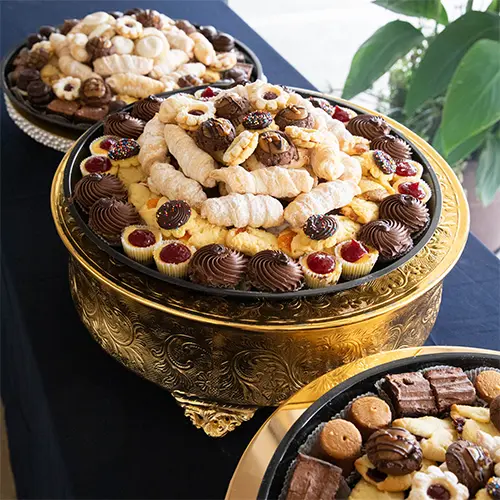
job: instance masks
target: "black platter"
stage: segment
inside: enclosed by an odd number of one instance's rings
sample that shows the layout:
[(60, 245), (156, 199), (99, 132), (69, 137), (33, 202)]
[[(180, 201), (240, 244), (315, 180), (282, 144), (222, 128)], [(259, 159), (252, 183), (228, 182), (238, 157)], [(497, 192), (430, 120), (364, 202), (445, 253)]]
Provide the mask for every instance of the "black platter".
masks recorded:
[[(403, 135), (392, 129), (392, 134), (402, 138), (409, 143), (413, 151), (412, 158), (422, 164), (424, 170), (422, 179), (428, 183), (432, 191), (432, 197), (427, 203), (431, 219), (429, 224), (425, 231), (418, 237), (412, 250), (400, 258), (386, 265), (377, 263), (371, 273), (358, 279), (339, 283), (331, 287), (312, 289), (305, 289), (293, 292), (275, 293), (242, 290), (220, 289), (196, 284), (184, 279), (173, 278), (161, 273), (152, 267), (146, 266), (128, 258), (125, 254), (101, 240), (87, 225), (87, 217), (74, 203), (70, 203), (70, 210), (75, 219), (90, 240), (109, 255), (109, 257), (128, 266), (134, 270), (165, 282), (191, 290), (221, 296), (232, 297), (242, 299), (276, 299), (287, 300), (333, 293), (353, 288), (386, 275), (412, 259), (429, 241), (437, 228), (441, 212), (442, 196), (438, 178), (426, 158), (414, 144)], [(91, 154), (89, 148), (91, 142), (104, 134), (102, 122), (99, 122), (86, 131), (78, 140), (71, 151), (65, 168), (63, 184), (64, 195), (67, 200), (72, 200), (74, 186), (82, 176), (79, 166), (82, 161)], [(306, 97), (319, 97), (327, 99), (331, 103), (346, 107), (344, 103), (336, 100), (332, 97), (316, 92), (300, 89), (292, 89)], [(166, 97), (179, 92), (186, 92), (186, 88), (158, 95)], [(359, 114), (363, 115), (364, 111), (351, 104), (348, 106)], [(207, 85), (192, 87), (187, 92), (193, 93)], [(211, 84), (212, 87), (227, 88), (228, 84)], [(133, 105), (128, 105), (122, 111), (130, 111)]]
[(286, 474), (292, 462), (297, 456), (300, 447), (315, 428), (320, 424), (327, 421), (344, 409), (351, 400), (368, 392), (376, 392), (375, 383), (389, 373), (393, 374), (416, 371), (432, 366), (443, 365), (455, 366), (467, 370), (483, 367), (489, 367), (500, 368), (500, 355), (489, 354), (461, 353), (455, 353), (433, 354), (397, 360), (377, 366), (352, 377), (338, 385), (326, 393), (305, 411), (289, 430), (283, 438), (275, 452), (267, 468), (262, 481), (257, 498), (261, 500), (273, 500), (278, 498), (283, 488)]

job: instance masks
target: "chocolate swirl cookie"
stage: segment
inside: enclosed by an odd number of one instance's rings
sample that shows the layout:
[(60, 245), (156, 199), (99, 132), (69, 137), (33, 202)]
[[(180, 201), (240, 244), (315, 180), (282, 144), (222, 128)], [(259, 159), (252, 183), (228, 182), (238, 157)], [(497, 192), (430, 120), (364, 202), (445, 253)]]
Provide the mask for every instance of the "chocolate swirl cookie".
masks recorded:
[(161, 17), (158, 11), (150, 9), (142, 10), (134, 15), (138, 22), (142, 24), (144, 28), (152, 27), (160, 30), (163, 28), (163, 22)]
[(216, 115), (223, 118), (230, 120), (235, 126), (241, 123), (246, 114), (251, 111), (250, 103), (247, 99), (236, 94), (225, 94), (215, 101)]
[(380, 219), (371, 222), (363, 226), (358, 234), (358, 240), (378, 250), (380, 255), (381, 261), (386, 261), (393, 260), (407, 253), (413, 246), (413, 241), (407, 228), (402, 224), (393, 220)]
[(28, 99), (30, 103), (34, 106), (39, 107), (45, 107), (51, 102), (54, 97), (51, 87), (43, 82), (42, 80), (36, 80), (31, 82), (30, 82), (27, 88)]
[(372, 434), (366, 444), (366, 451), (369, 461), (381, 472), (389, 475), (398, 476), (406, 475), (419, 469), (422, 462), (423, 456), (421, 448), (415, 436), (405, 429), (396, 427), (385, 429), (381, 429)]
[(304, 226), (303, 230), (306, 235), (310, 238), (314, 240), (321, 240), (326, 239), (330, 237), (336, 232), (338, 228), (338, 224), (336, 218), (330, 215), (311, 215), (307, 220)]
[(394, 160), (398, 161), (409, 160), (412, 154), (411, 148), (404, 140), (392, 135), (382, 135), (371, 140), (370, 145), (370, 149), (375, 150), (380, 150), (390, 155)]
[(299, 290), (303, 285), (303, 273), (300, 265), (281, 251), (269, 250), (264, 250), (254, 255), (250, 260), (248, 264), (247, 276), (251, 285), (260, 291), (271, 292), (289, 292)]
[(82, 100), (87, 106), (94, 107), (101, 107), (111, 102), (112, 94), (110, 87), (101, 79), (96, 77), (92, 77), (83, 82), (80, 91), (80, 96)]
[(347, 124), (346, 127), (349, 132), (354, 135), (364, 137), (370, 141), (380, 136), (385, 135), (390, 133), (390, 128), (383, 118), (372, 115), (359, 115), (350, 119)]
[(75, 184), (73, 199), (86, 214), (95, 202), (102, 198), (113, 198), (124, 201), (127, 200), (128, 195), (126, 187), (120, 179), (113, 175), (95, 173), (85, 176)]
[(286, 165), (298, 157), (298, 153), (296, 147), (291, 141), (283, 132), (275, 131), (268, 131), (263, 133), (259, 136), (258, 145), (254, 153), (257, 159), (266, 166)]
[(305, 128), (312, 128), (314, 121), (313, 117), (309, 113), (306, 107), (296, 105), (292, 105), (283, 109), (279, 111), (275, 118), (275, 122), (278, 126), (280, 130), (284, 130), (286, 126), (295, 126)]
[(188, 275), (193, 282), (209, 286), (220, 288), (234, 288), (242, 279), (248, 259), (245, 255), (239, 252), (228, 248), (220, 244), (210, 244), (199, 249), (194, 255), (189, 264)]
[(135, 102), (131, 114), (133, 117), (146, 122), (150, 121), (159, 111), (160, 107), (162, 103), (165, 99), (154, 95), (150, 95), (150, 96)]
[(134, 205), (124, 201), (117, 200), (113, 198), (101, 198), (91, 206), (89, 214), (89, 227), (99, 236), (111, 245), (116, 246), (120, 244), (121, 234), (125, 227), (140, 223), (140, 217)]
[(232, 142), (236, 135), (235, 129), (231, 121), (223, 118), (211, 118), (203, 122), (202, 122), (196, 133), (195, 140), (199, 147), (210, 154), (216, 151), (225, 150)]
[(393, 220), (405, 225), (409, 229), (412, 234), (416, 233), (426, 227), (430, 218), (428, 209), (421, 201), (410, 195), (402, 194), (395, 194), (387, 197), (381, 202), (379, 208), (380, 218)]
[(142, 133), (144, 129), (145, 123), (140, 119), (133, 117), (128, 113), (124, 112), (120, 112), (107, 116), (107, 117), (104, 123), (104, 135), (112, 135), (120, 137), (137, 139)]
[(188, 203), (183, 200), (172, 200), (165, 203), (159, 207), (156, 213), (156, 220), (158, 224), (162, 229), (169, 230), (177, 229), (187, 223), (191, 216), (191, 209)]

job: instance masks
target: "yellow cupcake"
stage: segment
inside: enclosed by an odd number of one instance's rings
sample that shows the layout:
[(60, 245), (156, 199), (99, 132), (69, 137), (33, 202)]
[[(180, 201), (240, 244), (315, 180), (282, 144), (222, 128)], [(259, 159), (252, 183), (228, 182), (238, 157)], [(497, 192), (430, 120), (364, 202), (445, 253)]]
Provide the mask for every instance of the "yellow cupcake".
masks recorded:
[(432, 196), (432, 192), (430, 187), (424, 180), (420, 179), (414, 182), (402, 179), (394, 183), (394, 188), (397, 193), (402, 194), (408, 194), (413, 195), (413, 189), (407, 185), (418, 183), (418, 189), (423, 192), (423, 197), (417, 197), (421, 202), (425, 204)]
[[(375, 249), (360, 243), (355, 240), (349, 240), (339, 243), (335, 248), (335, 255), (337, 259), (342, 265), (342, 277), (347, 280), (353, 280), (369, 274), (375, 265), (379, 256), (379, 252)], [(356, 253), (361, 256), (356, 261), (346, 260), (343, 255), (342, 249), (349, 245), (355, 245), (353, 255), (356, 256)]]
[(136, 261), (145, 264), (149, 264), (153, 262), (153, 252), (157, 245), (163, 240), (160, 232), (158, 229), (142, 225), (133, 225), (125, 228), (121, 237), (122, 246), (126, 255)]
[(105, 135), (98, 138), (91, 142), (90, 147), (90, 151), (92, 154), (107, 155), (109, 150), (113, 144), (115, 144), (119, 139), (118, 137), (110, 135)]
[(196, 250), (195, 248), (176, 240), (166, 240), (155, 247), (153, 257), (157, 267), (160, 272), (169, 276), (179, 278), (184, 278), (187, 274), (189, 262)]
[(105, 155), (93, 155), (86, 158), (81, 162), (80, 167), (81, 172), (83, 176), (95, 173), (106, 174), (110, 174), (114, 175), (118, 172), (118, 167), (111, 162), (109, 158)]
[(342, 272), (342, 265), (341, 261), (331, 254), (324, 252), (313, 252), (305, 255), (300, 258), (299, 261), (303, 271), (306, 284), (311, 288), (320, 288), (335, 285), (338, 281)]
[(271, 233), (260, 229), (256, 229), (251, 227), (244, 228), (246, 229), (236, 228), (232, 229), (228, 232), (225, 243), (228, 247), (246, 254), (252, 256), (261, 251), (266, 250), (278, 250), (278, 238)]

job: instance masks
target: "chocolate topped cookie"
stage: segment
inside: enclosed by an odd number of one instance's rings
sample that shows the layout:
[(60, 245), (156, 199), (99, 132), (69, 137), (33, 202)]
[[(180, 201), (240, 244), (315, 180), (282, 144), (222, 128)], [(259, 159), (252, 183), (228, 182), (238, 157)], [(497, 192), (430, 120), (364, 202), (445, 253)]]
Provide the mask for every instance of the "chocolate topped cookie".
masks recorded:
[(133, 107), (131, 115), (136, 118), (145, 122), (147, 122), (153, 118), (159, 111), (160, 107), (162, 103), (165, 99), (161, 97), (155, 95), (151, 95), (147, 97), (136, 102)]
[(211, 118), (201, 123), (201, 124), (196, 132), (195, 141), (199, 147), (210, 154), (219, 151), (227, 149), (234, 139), (236, 135), (235, 129), (232, 123), (228, 119), (220, 118)]
[(282, 132), (272, 130), (263, 133), (259, 136), (258, 145), (254, 153), (257, 159), (266, 166), (276, 166), (289, 164), (298, 157), (298, 154), (295, 146), (288, 137)]
[(307, 108), (301, 106), (293, 105), (283, 109), (279, 111), (275, 118), (275, 122), (278, 126), (280, 130), (284, 131), (285, 127), (290, 126), (296, 126), (304, 128), (312, 128), (314, 121), (313, 117), (309, 113)]
[(392, 135), (382, 135), (371, 140), (370, 145), (370, 149), (375, 150), (380, 150), (388, 154), (396, 161), (402, 161), (411, 159), (412, 152), (410, 147), (404, 140)]
[(363, 137), (369, 140), (372, 140), (379, 136), (389, 134), (390, 128), (383, 118), (371, 115), (359, 115), (350, 119), (347, 124), (346, 127), (349, 132), (354, 135)]
[(145, 123), (141, 120), (132, 116), (128, 113), (123, 112), (119, 112), (108, 116), (104, 123), (104, 135), (111, 135), (119, 137), (137, 139), (142, 133), (144, 129)]
[(244, 117), (248, 114), (251, 109), (249, 100), (236, 94), (227, 94), (217, 99), (215, 102), (216, 115), (223, 118), (230, 120), (235, 126), (241, 123)]

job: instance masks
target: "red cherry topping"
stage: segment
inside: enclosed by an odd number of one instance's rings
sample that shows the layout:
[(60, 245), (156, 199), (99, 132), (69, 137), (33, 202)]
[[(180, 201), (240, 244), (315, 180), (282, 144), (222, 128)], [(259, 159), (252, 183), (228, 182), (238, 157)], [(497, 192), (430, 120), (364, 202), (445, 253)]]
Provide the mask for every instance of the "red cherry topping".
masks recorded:
[(144, 248), (148, 247), (156, 243), (156, 239), (154, 235), (151, 231), (147, 230), (139, 229), (135, 229), (130, 233), (128, 237), (128, 241), (134, 246)]
[(346, 111), (342, 109), (338, 106), (335, 106), (335, 110), (333, 115), (332, 118), (336, 119), (344, 123), (348, 122), (350, 119), (350, 115)]
[(107, 151), (117, 142), (115, 139), (111, 138), (105, 138), (100, 142), (99, 147)]
[(350, 242), (346, 244), (341, 247), (341, 254), (342, 258), (348, 262), (352, 263), (356, 262), (361, 258), (368, 253), (367, 249), (363, 245), (363, 244), (355, 240), (351, 240)]
[(211, 87), (207, 87), (201, 94), (201, 97), (208, 98), (214, 97), (216, 94), (212, 88)]
[(336, 263), (333, 256), (323, 252), (315, 252), (307, 257), (307, 264), (312, 272), (319, 274), (326, 274), (332, 272), (335, 268)]
[(102, 173), (107, 171), (111, 169), (112, 167), (111, 161), (107, 157), (101, 156), (93, 156), (86, 161), (84, 165), (86, 170), (90, 173)]
[(159, 256), (162, 261), (166, 263), (179, 264), (188, 260), (191, 256), (191, 252), (188, 247), (180, 243), (170, 243), (163, 248), (160, 252)]
[(396, 174), (400, 176), (405, 176), (407, 177), (412, 176), (417, 174), (417, 168), (413, 165), (408, 162), (404, 161), (401, 161), (397, 163), (396, 168)]
[(420, 200), (425, 198), (426, 194), (423, 188), (421, 187), (419, 181), (415, 182), (409, 182), (403, 183), (398, 186), (398, 190), (400, 194), (407, 194), (412, 196)]

